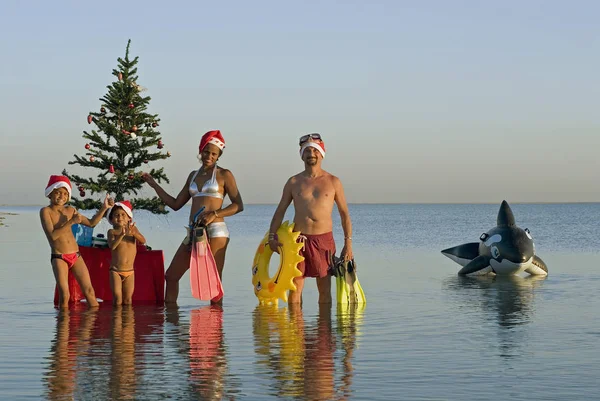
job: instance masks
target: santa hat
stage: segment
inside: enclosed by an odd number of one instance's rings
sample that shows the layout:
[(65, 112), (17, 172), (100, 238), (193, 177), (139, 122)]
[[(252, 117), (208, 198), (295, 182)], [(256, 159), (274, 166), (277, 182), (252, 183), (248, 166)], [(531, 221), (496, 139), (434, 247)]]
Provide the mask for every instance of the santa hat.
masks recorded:
[(310, 140), (304, 143), (303, 143), (300, 149), (300, 156), (302, 157), (304, 150), (309, 147), (313, 147), (317, 149), (321, 154), (324, 159), (325, 155), (325, 146), (324, 142), (320, 141), (316, 142)]
[(223, 150), (225, 146), (225, 142), (223, 136), (219, 130), (214, 130), (208, 132), (202, 136), (199, 147), (199, 153), (201, 153), (205, 147), (205, 146), (209, 144), (213, 144), (217, 146), (221, 150)]
[(132, 210), (133, 210), (132, 206), (130, 202), (126, 200), (118, 202), (115, 202), (114, 206), (110, 210), (108, 215), (109, 221), (112, 217), (112, 212), (116, 209), (114, 208), (119, 207), (123, 209), (128, 216), (132, 219), (133, 219), (133, 215)]
[(48, 197), (52, 192), (54, 190), (61, 187), (67, 190), (69, 195), (69, 199), (71, 198), (71, 194), (72, 188), (70, 180), (66, 176), (58, 175), (51, 175), (49, 179), (48, 183), (45, 189), (45, 196)]

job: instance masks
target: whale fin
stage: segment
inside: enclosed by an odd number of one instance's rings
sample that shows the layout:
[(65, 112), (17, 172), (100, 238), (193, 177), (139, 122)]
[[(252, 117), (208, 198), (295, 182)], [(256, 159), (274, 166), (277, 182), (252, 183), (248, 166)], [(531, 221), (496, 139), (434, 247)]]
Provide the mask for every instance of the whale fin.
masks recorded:
[(516, 225), (514, 215), (510, 207), (507, 202), (503, 200), (498, 213), (497, 220), (497, 226), (512, 226)]
[(457, 273), (460, 275), (465, 275), (473, 273), (483, 269), (489, 266), (490, 259), (486, 256), (482, 255), (478, 256), (465, 266)]
[(547, 267), (545, 263), (539, 256), (535, 255), (534, 254), (532, 262), (532, 263), (533, 264), (524, 271), (532, 275), (547, 275), (548, 271)]
[(473, 242), (475, 243), (468, 243), (453, 247), (442, 250), (441, 253), (454, 261), (462, 266), (465, 266), (474, 259), (479, 256), (479, 243)]

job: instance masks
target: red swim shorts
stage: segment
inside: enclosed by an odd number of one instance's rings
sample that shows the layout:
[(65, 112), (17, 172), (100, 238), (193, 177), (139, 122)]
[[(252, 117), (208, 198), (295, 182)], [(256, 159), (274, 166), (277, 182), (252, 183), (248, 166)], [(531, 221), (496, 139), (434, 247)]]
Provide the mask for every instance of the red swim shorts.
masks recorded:
[(299, 254), (306, 259), (298, 264), (298, 269), (303, 273), (303, 277), (324, 277), (328, 275), (329, 267), (333, 264), (333, 260), (336, 250), (334, 238), (332, 232), (314, 235), (302, 234), (299, 240), (304, 237), (304, 246)]

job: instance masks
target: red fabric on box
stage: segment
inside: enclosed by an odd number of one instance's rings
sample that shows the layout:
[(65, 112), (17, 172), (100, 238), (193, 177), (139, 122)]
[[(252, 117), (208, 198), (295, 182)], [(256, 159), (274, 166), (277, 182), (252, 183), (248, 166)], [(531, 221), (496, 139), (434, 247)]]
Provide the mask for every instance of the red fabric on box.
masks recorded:
[[(153, 302), (164, 303), (164, 288), (165, 284), (164, 271), (164, 251), (156, 250), (149, 251), (139, 246), (134, 265), (135, 288), (132, 301), (144, 303)], [(112, 302), (112, 293), (110, 287), (109, 271), (111, 259), (110, 249), (79, 246), (80, 252), (87, 266), (94, 289), (97, 297), (105, 302)], [(70, 302), (78, 302), (85, 298), (73, 274), (69, 271), (69, 282)], [(55, 287), (54, 304), (58, 306), (58, 288)]]

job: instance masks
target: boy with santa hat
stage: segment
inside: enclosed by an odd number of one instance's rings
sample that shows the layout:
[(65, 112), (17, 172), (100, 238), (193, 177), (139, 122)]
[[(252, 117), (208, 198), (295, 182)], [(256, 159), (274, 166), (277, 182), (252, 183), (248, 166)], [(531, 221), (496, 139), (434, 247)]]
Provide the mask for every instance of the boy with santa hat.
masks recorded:
[(130, 305), (132, 302), (132, 297), (134, 290), (134, 263), (137, 252), (137, 243), (142, 245), (146, 243), (144, 236), (140, 233), (133, 221), (133, 209), (131, 203), (126, 200), (115, 203), (113, 207), (108, 214), (108, 219), (114, 227), (107, 232), (108, 240), (108, 244), (111, 250), (110, 281), (112, 292), (113, 305)]
[(71, 225), (80, 224), (92, 227), (97, 225), (113, 202), (107, 194), (102, 207), (91, 219), (79, 214), (77, 210), (67, 204), (71, 197), (72, 184), (66, 176), (52, 175), (49, 180), (45, 190), (45, 196), (49, 198), (50, 204), (40, 210), (41, 223), (51, 248), (51, 263), (59, 293), (59, 308), (67, 308), (70, 296), (68, 282), (68, 274), (70, 269), (76, 279), (90, 307), (98, 306), (87, 267), (79, 252), (79, 248), (72, 232)]

